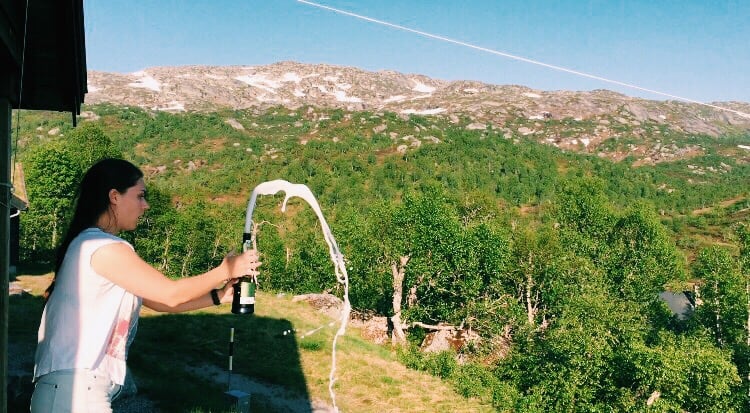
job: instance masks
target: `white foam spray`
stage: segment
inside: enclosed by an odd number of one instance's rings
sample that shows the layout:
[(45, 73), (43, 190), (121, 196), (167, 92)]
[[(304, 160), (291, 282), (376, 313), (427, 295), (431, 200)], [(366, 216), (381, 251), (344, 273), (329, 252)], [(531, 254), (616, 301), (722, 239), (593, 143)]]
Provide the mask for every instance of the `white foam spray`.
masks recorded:
[(340, 325), (333, 339), (332, 350), (332, 362), (329, 377), (329, 393), (331, 397), (334, 410), (338, 412), (336, 404), (334, 388), (336, 367), (336, 350), (338, 338), (344, 335), (350, 317), (351, 307), (348, 294), (349, 290), (348, 276), (343, 255), (340, 251), (316, 199), (308, 187), (302, 184), (294, 184), (284, 180), (274, 180), (261, 183), (254, 188), (248, 202), (244, 232), (248, 234), (252, 233), (254, 224), (252, 217), (258, 195), (274, 195), (282, 190), (286, 194), (280, 211), (285, 212), (288, 200), (293, 197), (300, 197), (309, 204), (316, 214), (320, 222), (324, 238), (329, 248), (329, 253), (334, 266), (335, 274), (338, 282), (342, 284), (344, 289), (343, 300), (343, 306), (340, 318)]

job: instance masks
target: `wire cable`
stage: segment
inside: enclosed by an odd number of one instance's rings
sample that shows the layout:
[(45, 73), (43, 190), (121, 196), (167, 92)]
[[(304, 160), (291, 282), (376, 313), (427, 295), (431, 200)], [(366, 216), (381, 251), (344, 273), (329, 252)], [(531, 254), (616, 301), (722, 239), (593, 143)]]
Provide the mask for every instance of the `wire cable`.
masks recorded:
[(479, 46), (465, 42), (438, 35), (380, 20), (306, 0), (296, 0), (300, 3), (374, 23), (393, 28), (417, 34), (426, 37), (454, 44), (524, 62), (575, 75), (638, 90), (674, 99), (705, 106), (724, 111), (733, 113), (746, 118), (750, 118), (750, 114), (741, 111), (699, 101), (692, 99), (671, 94), (608, 78), (555, 65), (546, 63), (516, 55)]
[[(18, 108), (16, 111), (16, 132), (13, 145), (11, 164), (11, 172), (10, 179), (12, 184), (14, 179), (15, 169), (15, 163), (17, 159), (18, 143), (20, 132), (20, 115), (23, 92), (23, 88), (25, 67), (25, 56), (27, 36), (28, 17), (29, 5), (29, 0), (27, 0), (25, 9), (24, 24), (22, 49), (21, 60), (19, 89)], [(11, 190), (12, 192), (12, 185)]]

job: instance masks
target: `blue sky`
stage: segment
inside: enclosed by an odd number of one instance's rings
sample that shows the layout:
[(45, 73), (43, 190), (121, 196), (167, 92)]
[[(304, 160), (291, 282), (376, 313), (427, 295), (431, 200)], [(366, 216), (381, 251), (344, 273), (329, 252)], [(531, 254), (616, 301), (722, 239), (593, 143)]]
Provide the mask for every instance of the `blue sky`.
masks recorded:
[[(317, 3), (478, 46), (690, 99), (706, 102), (738, 100), (750, 103), (750, 0), (562, 0), (554, 1), (532, 0), (457, 1), (437, 0), (321, 0)], [(359, 67), (366, 70), (388, 69), (406, 73), (417, 73), (445, 80), (475, 80), (496, 84), (516, 84), (543, 90), (578, 90), (609, 89), (631, 95), (661, 100), (665, 97), (543, 67), (346, 16), (292, 0), (84, 0), (88, 69), (126, 73), (155, 66), (196, 65), (259, 65), (288, 60)]]

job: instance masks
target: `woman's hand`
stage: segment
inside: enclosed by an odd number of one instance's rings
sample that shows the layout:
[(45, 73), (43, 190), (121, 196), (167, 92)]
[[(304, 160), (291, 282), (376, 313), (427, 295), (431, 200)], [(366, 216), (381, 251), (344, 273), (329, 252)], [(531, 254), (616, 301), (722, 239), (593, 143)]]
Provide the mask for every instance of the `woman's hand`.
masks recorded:
[(218, 291), (218, 295), (221, 303), (231, 303), (233, 300), (234, 289), (234, 285), (240, 281), (235, 278), (226, 283), (225, 286)]
[(256, 276), (260, 273), (256, 270), (262, 263), (258, 261), (259, 256), (257, 250), (248, 250), (239, 255), (235, 255), (231, 253), (226, 256), (223, 261), (227, 271), (227, 281), (246, 276)]

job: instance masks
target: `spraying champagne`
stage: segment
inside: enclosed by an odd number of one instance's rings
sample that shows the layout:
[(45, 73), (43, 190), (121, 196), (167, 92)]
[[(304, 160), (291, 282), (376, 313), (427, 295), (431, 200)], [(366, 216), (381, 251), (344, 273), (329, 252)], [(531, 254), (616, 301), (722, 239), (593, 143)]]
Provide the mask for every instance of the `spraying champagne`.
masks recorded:
[[(257, 279), (253, 276), (245, 276), (240, 278), (238, 282), (234, 286), (233, 300), (232, 305), (231, 312), (235, 314), (253, 314), (255, 305), (255, 295), (257, 284)], [(251, 233), (243, 233), (243, 251), (247, 251), (253, 248), (253, 238)]]

